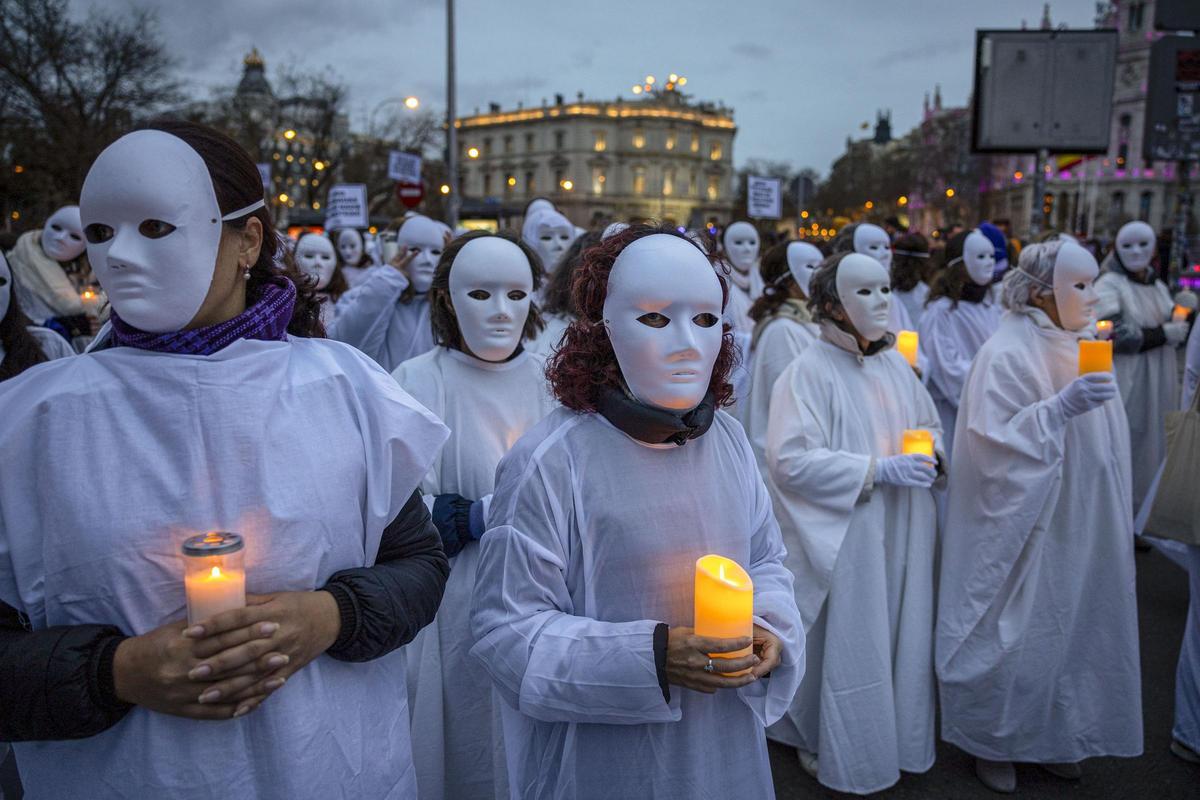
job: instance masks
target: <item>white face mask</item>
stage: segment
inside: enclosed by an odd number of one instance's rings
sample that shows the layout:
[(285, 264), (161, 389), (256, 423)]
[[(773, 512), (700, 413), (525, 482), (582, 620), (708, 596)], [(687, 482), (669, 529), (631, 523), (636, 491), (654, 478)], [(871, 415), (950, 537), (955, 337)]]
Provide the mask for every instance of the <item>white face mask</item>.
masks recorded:
[(809, 287), (812, 275), (820, 266), (824, 258), (819, 249), (810, 243), (797, 241), (788, 244), (786, 252), (786, 258), (789, 271), (805, 295), (809, 296)]
[(364, 251), (364, 244), (361, 233), (357, 229), (349, 228), (339, 232), (337, 240), (337, 249), (343, 264), (357, 267), (362, 259)]
[(1099, 273), (1099, 267), (1094, 257), (1082, 246), (1064, 242), (1056, 257), (1054, 268), (1053, 291), (1061, 326), (1065, 329), (1075, 331), (1085, 329), (1093, 324), (1099, 296), (1093, 285)]
[(886, 231), (879, 227), (868, 223), (862, 223), (855, 230), (853, 240), (853, 248), (856, 253), (868, 255), (876, 259), (884, 268), (890, 272), (892, 257), (891, 243)]
[(836, 291), (848, 320), (861, 337), (871, 342), (881, 339), (887, 332), (890, 304), (890, 277), (881, 264), (872, 257), (860, 254), (849, 254), (839, 262), (836, 277)]
[(560, 260), (575, 238), (575, 229), (566, 217), (556, 211), (543, 209), (532, 213), (523, 229), (523, 238), (539, 255), (542, 260), (545, 271), (549, 274), (555, 270)]
[(11, 300), (12, 284), (12, 277), (10, 268), (2, 252), (0, 252), (0, 322), (4, 319), (8, 312)]
[(1153, 229), (1146, 222), (1134, 221), (1121, 226), (1116, 238), (1116, 249), (1125, 268), (1131, 271), (1140, 271), (1149, 266), (1154, 255), (1156, 244), (1156, 236)]
[(397, 235), (397, 241), (403, 253), (415, 254), (407, 269), (409, 279), (415, 292), (422, 294), (428, 292), (439, 260), (445, 246), (445, 233), (448, 229), (442, 224), (423, 216), (416, 216), (406, 220)]
[(994, 275), (995, 263), (995, 249), (990, 240), (978, 230), (972, 230), (965, 239), (962, 258), (970, 279), (979, 286), (987, 286), (991, 284)]
[(619, 254), (611, 270), (603, 311), (605, 327), (626, 384), (634, 397), (645, 405), (683, 413), (698, 406), (706, 394), (722, 341), (722, 292), (720, 282), (706, 256), (689, 241), (667, 234), (652, 234), (634, 241)]
[(462, 247), (450, 268), (449, 289), (456, 319), (465, 344), (471, 354), (484, 361), (500, 362), (509, 358), (519, 345), (529, 312), (533, 288), (532, 268), (523, 251), (514, 243), (496, 236), (486, 236), (471, 241)]
[(323, 290), (330, 284), (337, 263), (333, 245), (325, 236), (310, 233), (302, 236), (295, 248), (294, 256), (297, 265), (302, 272), (317, 279), (316, 289)]
[(144, 130), (127, 134), (106, 148), (88, 171), (81, 194), (80, 208), (90, 263), (114, 310), (123, 320), (144, 331), (158, 333), (182, 330), (191, 322), (203, 304), (213, 280), (223, 223), (240, 218), (263, 206), (263, 200), (222, 217), (208, 170), (200, 155), (183, 140), (162, 131)]
[(53, 260), (61, 262), (69, 262), (80, 256), (86, 247), (80, 215), (79, 206), (64, 206), (53, 213), (45, 223), (41, 235), (42, 250)]
[(725, 230), (723, 237), (723, 244), (726, 254), (734, 269), (734, 279), (740, 287), (744, 288), (748, 287), (748, 276), (759, 255), (760, 241), (756, 229), (749, 223), (740, 221), (732, 224)]

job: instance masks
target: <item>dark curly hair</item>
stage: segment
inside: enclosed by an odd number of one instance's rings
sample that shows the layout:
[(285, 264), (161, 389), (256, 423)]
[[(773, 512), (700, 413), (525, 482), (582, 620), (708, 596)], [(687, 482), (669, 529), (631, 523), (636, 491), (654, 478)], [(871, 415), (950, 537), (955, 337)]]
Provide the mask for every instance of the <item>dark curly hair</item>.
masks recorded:
[[(434, 273), (429, 293), (431, 325), (435, 342), (440, 345), (465, 352), (465, 345), (452, 303), (449, 287), (449, 279), (453, 264), (458, 254), (468, 242), (487, 237), (496, 237), (517, 245), (528, 260), (532, 275), (532, 285), (535, 296), (545, 277), (540, 257), (514, 234), (507, 232), (472, 231), (453, 240), (443, 252)], [(536, 303), (531, 301), (527, 318), (522, 333), (522, 341), (533, 339), (544, 327), (544, 321)]]
[[(671, 235), (688, 242), (703, 254), (702, 249), (672, 226), (634, 225), (585, 250), (574, 282), (572, 298), (579, 317), (566, 328), (561, 345), (548, 362), (546, 375), (555, 395), (563, 406), (581, 412), (595, 412), (602, 391), (606, 388), (619, 388), (623, 385), (620, 368), (603, 323), (603, 310), (611, 270), (616, 259), (625, 248), (637, 240), (653, 234)], [(739, 356), (729, 325), (723, 324), (722, 346), (714, 365), (709, 387), (718, 406), (727, 406), (732, 402), (733, 388), (729, 381), (729, 375)], [(718, 277), (722, 291), (722, 309), (727, 305), (729, 289), (719, 255), (705, 255)]]
[(542, 297), (541, 310), (546, 314), (552, 314), (567, 317), (575, 317), (576, 311), (572, 302), (572, 288), (576, 271), (581, 261), (585, 250), (600, 241), (600, 233), (589, 231), (577, 237), (568, 250), (563, 255), (556, 270), (550, 277)]
[[(158, 130), (172, 135), (184, 141), (198, 153), (204, 162), (211, 178), (219, 208), (222, 214), (228, 214), (263, 199), (262, 178), (253, 160), (243, 147), (224, 133), (198, 123), (166, 119), (156, 119), (138, 127), (137, 130)], [(268, 208), (264, 207), (239, 219), (223, 222), (225, 227), (242, 230), (253, 216), (261, 222), (263, 238), (258, 258), (251, 268), (246, 288), (246, 300), (248, 305), (258, 298), (267, 284), (280, 276), (295, 284), (297, 294), (293, 313), (287, 332), (298, 337), (324, 337), (325, 333), (320, 317), (320, 300), (315, 291), (315, 279), (298, 270), (289, 251), (274, 228)]]
[[(891, 270), (892, 278), (892, 286), (894, 290), (908, 292), (916, 288), (919, 283), (932, 275), (930, 252), (928, 241), (922, 234), (914, 232), (904, 234), (896, 240)], [(911, 255), (912, 253), (925, 255)]]
[(814, 321), (819, 322), (828, 320), (841, 326), (841, 321), (834, 316), (833, 311), (843, 308), (836, 286), (837, 271), (841, 261), (853, 253), (847, 252), (839, 252), (826, 258), (810, 278), (808, 306)]
[(0, 318), (0, 343), (3, 347), (4, 354), (0, 361), (0, 382), (15, 377), (30, 367), (48, 360), (39, 343), (27, 329), (32, 324), (19, 307), (13, 282), (9, 279), (10, 297), (8, 308), (3, 318)]

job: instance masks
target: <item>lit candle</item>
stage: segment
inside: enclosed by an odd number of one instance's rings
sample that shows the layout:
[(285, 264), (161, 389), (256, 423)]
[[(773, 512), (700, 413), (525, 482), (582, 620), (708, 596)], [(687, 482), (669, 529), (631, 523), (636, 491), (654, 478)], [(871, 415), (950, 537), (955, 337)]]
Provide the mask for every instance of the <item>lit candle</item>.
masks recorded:
[[(697, 559), (695, 577), (695, 633), (700, 636), (723, 639), (745, 638), (753, 636), (753, 584), (748, 574), (737, 562), (721, 556), (710, 554)], [(714, 659), (738, 658), (751, 654), (751, 646), (735, 652), (708, 654)], [(744, 670), (733, 674), (743, 674), (750, 670)]]
[(905, 429), (902, 434), (902, 454), (924, 454), (934, 458), (934, 440), (931, 432), (923, 429)]
[(897, 351), (907, 360), (911, 367), (917, 367), (919, 339), (918, 333), (914, 331), (900, 330), (897, 335), (896, 344)]
[(1113, 330), (1113, 322), (1109, 320), (1101, 320), (1096, 322), (1096, 329), (1097, 335), (1100, 340), (1107, 340), (1111, 338)]
[(1082, 339), (1079, 343), (1078, 370), (1080, 375), (1096, 372), (1113, 372), (1113, 349), (1111, 340), (1097, 341)]
[(91, 317), (95, 317), (98, 315), (99, 299), (97, 292), (90, 288), (86, 288), (80, 293), (80, 298), (85, 314)]
[(1181, 305), (1175, 305), (1173, 311), (1172, 320), (1175, 322), (1186, 322), (1191, 310)]
[(185, 564), (185, 586), (189, 624), (197, 624), (225, 611), (245, 607), (245, 594), (244, 547), (242, 537), (236, 533), (210, 532), (186, 540), (182, 548)]

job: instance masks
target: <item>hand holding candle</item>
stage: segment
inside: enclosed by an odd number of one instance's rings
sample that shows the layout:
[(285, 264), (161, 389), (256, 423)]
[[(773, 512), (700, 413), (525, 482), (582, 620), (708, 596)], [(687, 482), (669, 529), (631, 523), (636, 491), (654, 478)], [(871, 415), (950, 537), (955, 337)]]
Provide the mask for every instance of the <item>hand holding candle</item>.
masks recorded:
[[(753, 633), (753, 584), (748, 574), (736, 561), (717, 555), (705, 555), (696, 562), (695, 583), (695, 631), (698, 636), (720, 639), (750, 638)], [(744, 657), (752, 652), (752, 647), (748, 646), (732, 653), (709, 653), (714, 660)]]
[(914, 331), (902, 330), (898, 332), (896, 342), (896, 349), (908, 362), (911, 367), (916, 368), (918, 363), (919, 337), (918, 333)]

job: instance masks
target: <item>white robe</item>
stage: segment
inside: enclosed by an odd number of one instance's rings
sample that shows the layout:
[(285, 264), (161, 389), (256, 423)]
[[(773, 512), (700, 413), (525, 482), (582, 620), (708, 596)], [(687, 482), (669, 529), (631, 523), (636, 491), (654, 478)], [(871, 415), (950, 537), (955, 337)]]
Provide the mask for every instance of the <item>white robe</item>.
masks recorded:
[(336, 317), (327, 332), (329, 337), (353, 345), (389, 371), (411, 358), (429, 351), (434, 347), (428, 295), (417, 295), (406, 303), (400, 300), (409, 280), (395, 268), (382, 267), (371, 271), (357, 287), (339, 297)]
[(544, 314), (543, 319), (545, 323), (545, 327), (536, 338), (525, 343), (526, 350), (540, 355), (548, 359), (558, 347), (562, 337), (572, 320), (570, 316), (554, 314)]
[(933, 432), (936, 452), (942, 452), (938, 415), (930, 397), (905, 360), (891, 348), (864, 358), (850, 336), (825, 322), (821, 338), (802, 353), (776, 381), (770, 408), (766, 452), (769, 480), (808, 639), (808, 664), (804, 681), (788, 714), (768, 732), (772, 738), (819, 755), (819, 782), (836, 790), (864, 794), (888, 788), (900, 778), (899, 771), (924, 772), (933, 765), (935, 689), (933, 668), (935, 505), (932, 490), (875, 484), (875, 459), (900, 453), (903, 430), (919, 428)]
[(748, 313), (754, 302), (750, 295), (730, 280), (728, 301), (724, 313), (724, 322), (731, 326), (734, 340), (740, 354), (740, 358), (731, 371), (730, 380), (734, 390), (734, 404), (727, 411), (740, 420), (742, 416), (742, 403), (749, 390), (751, 369), (751, 340), (755, 323)]
[(799, 322), (786, 316), (768, 319), (754, 347), (748, 394), (741, 405), (743, 423), (761, 473), (766, 475), (766, 465), (764, 456), (771, 395), (775, 382), (787, 366), (817, 338), (818, 330), (816, 324)]
[(375, 265), (368, 261), (364, 266), (354, 267), (346, 265), (342, 265), (342, 273), (350, 289), (354, 288), (363, 282), (368, 276)]
[(943, 538), (936, 649), (941, 692), (943, 738), (973, 755), (992, 760), (1027, 762), (1074, 762), (1094, 756), (1136, 756), (1142, 752), (1141, 690), (1129, 480), (1129, 440), (1123, 405), (1116, 399), (1070, 420), (1063, 416), (1056, 393), (1077, 377), (1078, 334), (1058, 329), (1040, 310), (1006, 314), (995, 336), (982, 348), (967, 379), (950, 470), (949, 513)]
[[(412, 725), (414, 731), (413, 754), (421, 800), (465, 800), (503, 796), (506, 787), (501, 725), (487, 674), (468, 654), (472, 643), (469, 617), (480, 545), (471, 541), (452, 559), (450, 576), (435, 620), (404, 648)], [(392, 374), (404, 389), (443, 420), (452, 433), (422, 483), (422, 492), (430, 497), (453, 492), (475, 501), (492, 494), (496, 465), (517, 439), (553, 409), (554, 402), (545, 385), (543, 359), (526, 351), (506, 363), (491, 364), (443, 346), (401, 364)]]
[[(1174, 347), (1165, 345), (1140, 353), (1114, 353), (1114, 367), (1129, 423), (1132, 452), (1132, 497), (1134, 510), (1140, 507), (1165, 456), (1165, 413), (1174, 409), (1179, 395), (1177, 354)], [(1160, 281), (1147, 285), (1133, 282), (1123, 274), (1110, 271), (1103, 273), (1095, 284), (1100, 300), (1096, 315), (1101, 319), (1121, 314), (1124, 324), (1144, 328), (1156, 328), (1171, 320), (1173, 303), (1166, 286)]]
[(893, 290), (893, 296), (898, 299), (904, 307), (912, 324), (919, 326), (925, 309), (925, 304), (929, 294), (930, 288), (924, 281), (920, 281), (912, 290), (908, 291)]
[[(803, 671), (804, 640), (783, 548), (768, 497), (742, 429), (732, 417), (720, 411), (708, 432), (682, 446), (650, 446), (631, 439), (598, 414), (581, 414), (560, 407), (526, 435), (501, 462), (480, 563), (472, 626), (477, 641), (471, 653), (482, 661), (501, 695), (511, 795), (527, 799), (644, 798), (691, 800), (774, 796), (763, 728), (786, 710)], [(695, 560), (709, 552), (724, 555), (744, 566), (754, 582), (755, 622), (775, 632), (783, 642), (783, 661), (769, 676), (740, 689), (708, 695), (672, 685), (668, 704), (658, 682), (652, 642), (656, 625), (693, 626)]]
[(926, 357), (925, 381), (939, 414), (948, 454), (953, 452), (953, 436), (959, 401), (965, 380), (975, 354), (997, 328), (1001, 314), (1001, 308), (989, 298), (977, 303), (962, 300), (955, 308), (950, 298), (940, 297), (929, 305), (921, 319), (919, 331), (920, 349)]
[[(57, 625), (110, 624), (133, 636), (186, 617), (180, 545), (190, 535), (213, 529), (241, 532), (246, 538), (247, 591), (254, 593), (318, 589), (338, 570), (373, 564), (384, 528), (408, 501), (449, 432), (362, 354), (330, 340), (294, 339), (283, 342), (240, 340), (211, 356), (165, 354), (121, 347), (54, 361), (0, 386), (0, 573), (0, 599), (27, 615), (35, 630)], [(399, 652), (368, 663), (346, 663), (322, 655), (299, 671), (255, 713), (225, 722), (195, 721), (137, 707), (109, 730), (85, 739), (14, 744), (26, 795), (29, 799), (170, 797), (184, 799), (314, 797), (412, 798), (415, 792), (403, 668)], [(46, 453), (69, 453), (70, 459), (45, 458)]]

